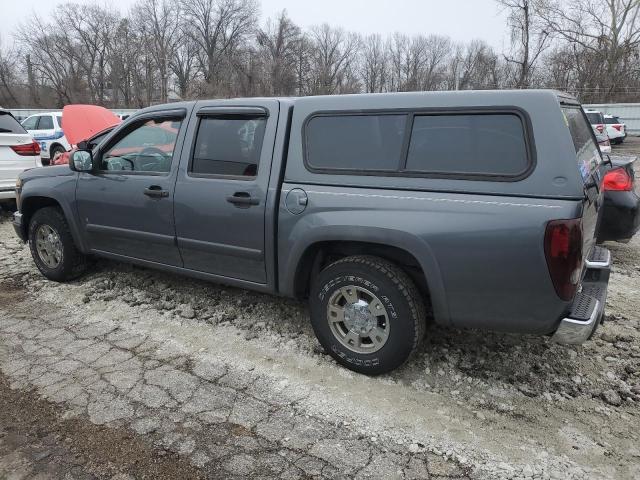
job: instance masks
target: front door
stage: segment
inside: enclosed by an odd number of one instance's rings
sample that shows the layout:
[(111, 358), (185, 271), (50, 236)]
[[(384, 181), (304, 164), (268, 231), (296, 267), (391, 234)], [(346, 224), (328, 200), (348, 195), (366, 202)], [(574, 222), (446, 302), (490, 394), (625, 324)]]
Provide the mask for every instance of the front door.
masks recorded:
[(178, 159), (184, 136), (184, 110), (179, 109), (166, 112), (156, 112), (152, 115), (147, 115), (125, 128), (98, 151), (94, 151), (97, 168), (94, 173), (80, 173), (76, 195), (79, 217), (92, 251), (145, 260), (172, 266), (183, 266), (176, 244), (173, 211), (175, 177), (178, 167)]
[(185, 268), (229, 278), (266, 284), (265, 249), (265, 208), (279, 108), (278, 100), (246, 101), (204, 101), (197, 104), (189, 129), (189, 138), (195, 138), (190, 150), (181, 163), (176, 185), (175, 208), (176, 233)]

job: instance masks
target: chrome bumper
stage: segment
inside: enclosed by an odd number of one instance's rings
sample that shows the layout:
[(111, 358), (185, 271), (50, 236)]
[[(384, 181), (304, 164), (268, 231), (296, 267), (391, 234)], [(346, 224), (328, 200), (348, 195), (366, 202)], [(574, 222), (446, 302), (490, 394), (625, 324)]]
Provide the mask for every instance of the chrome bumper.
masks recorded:
[(611, 264), (611, 255), (609, 251), (597, 246), (586, 263), (587, 268), (581, 290), (576, 296), (572, 305), (569, 315), (561, 320), (559, 325), (552, 337), (552, 341), (564, 344), (581, 344), (588, 340), (596, 330), (603, 319)]
[(552, 337), (552, 341), (564, 344), (581, 344), (588, 340), (595, 330), (600, 322), (604, 309), (604, 304), (596, 299), (595, 307), (587, 321), (570, 318), (569, 317), (562, 319), (558, 328)]

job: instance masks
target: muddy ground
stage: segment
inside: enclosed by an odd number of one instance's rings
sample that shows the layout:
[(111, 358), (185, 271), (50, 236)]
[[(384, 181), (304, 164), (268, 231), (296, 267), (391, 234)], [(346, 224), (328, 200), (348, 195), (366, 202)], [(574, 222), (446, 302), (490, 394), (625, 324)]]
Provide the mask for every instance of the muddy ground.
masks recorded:
[[(341, 368), (321, 350), (311, 330), (305, 304), (101, 260), (82, 279), (65, 285), (45, 281), (33, 265), (28, 249), (17, 241), (6, 214), (0, 221), (0, 478), (25, 478), (389, 478), (474, 479), (497, 478), (640, 478), (640, 239), (627, 244), (608, 244), (615, 258), (604, 324), (590, 343), (577, 347), (554, 345), (545, 338), (430, 327), (421, 352), (399, 371), (377, 378), (363, 377)], [(631, 141), (622, 150), (634, 151), (640, 141)]]

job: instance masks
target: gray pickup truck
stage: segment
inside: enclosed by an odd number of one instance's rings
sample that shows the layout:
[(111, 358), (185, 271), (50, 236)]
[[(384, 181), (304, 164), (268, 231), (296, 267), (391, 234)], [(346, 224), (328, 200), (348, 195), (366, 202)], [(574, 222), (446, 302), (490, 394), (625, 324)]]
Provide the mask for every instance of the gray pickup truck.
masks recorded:
[(427, 318), (444, 325), (546, 335), (565, 343), (581, 343), (590, 337), (603, 318), (611, 255), (595, 242), (602, 197), (602, 158), (587, 118), (575, 99), (553, 91), (481, 91), (219, 100), (208, 100), (156, 106), (137, 112), (91, 150), (83, 143), (71, 156), (70, 165), (31, 170), (21, 175), (17, 185), (19, 209), (14, 218), (15, 231), (30, 247), (36, 266), (49, 279), (65, 282), (82, 274), (90, 254), (254, 290), (310, 300), (311, 323), (322, 346), (342, 365), (364, 374), (379, 374), (399, 367), (417, 349), (424, 336)]

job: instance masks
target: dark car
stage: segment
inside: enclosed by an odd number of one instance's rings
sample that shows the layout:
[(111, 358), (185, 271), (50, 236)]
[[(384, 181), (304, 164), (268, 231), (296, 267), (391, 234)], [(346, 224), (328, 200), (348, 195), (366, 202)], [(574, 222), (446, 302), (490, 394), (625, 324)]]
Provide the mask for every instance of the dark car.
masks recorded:
[(628, 242), (640, 227), (640, 198), (636, 190), (635, 182), (634, 163), (638, 157), (630, 156), (611, 156), (611, 168), (604, 177), (604, 206), (601, 223), (598, 235), (598, 242), (611, 241)]

